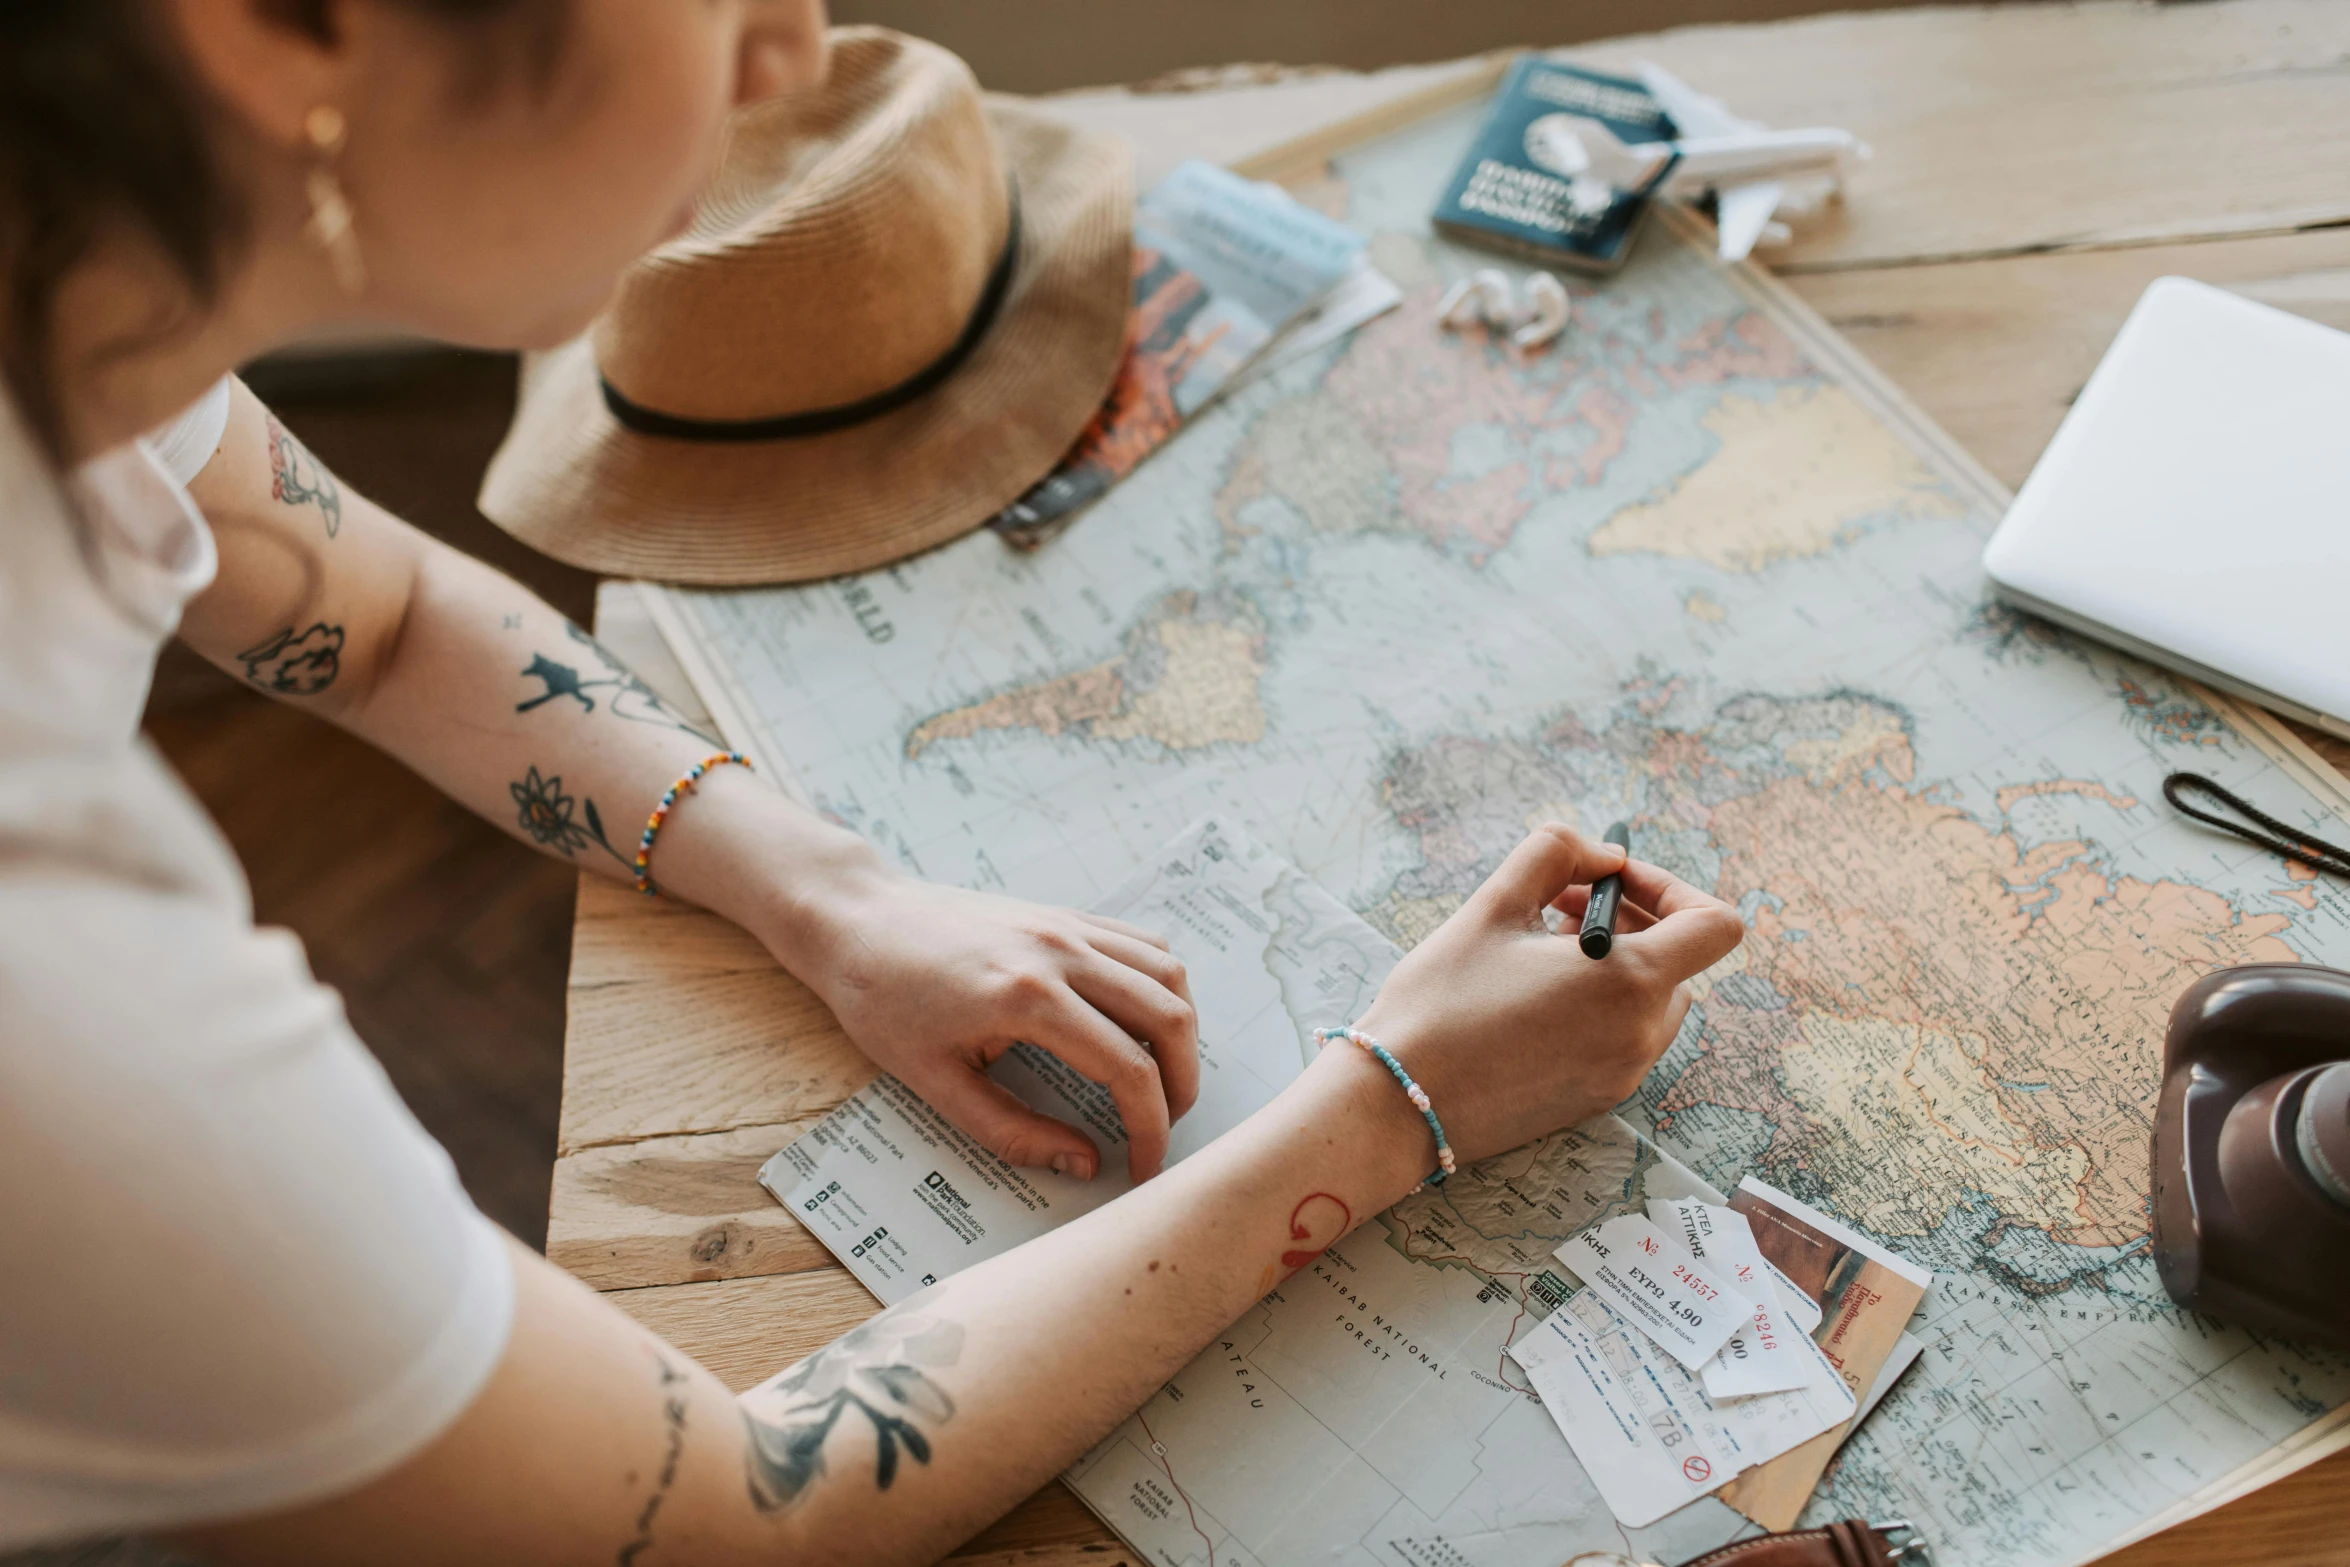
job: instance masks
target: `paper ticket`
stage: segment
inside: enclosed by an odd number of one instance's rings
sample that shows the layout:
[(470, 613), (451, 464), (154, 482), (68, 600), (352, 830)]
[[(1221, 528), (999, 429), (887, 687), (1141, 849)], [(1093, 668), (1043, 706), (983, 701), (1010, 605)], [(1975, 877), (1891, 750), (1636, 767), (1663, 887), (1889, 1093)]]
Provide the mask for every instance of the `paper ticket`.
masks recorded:
[(1694, 1370), (1714, 1356), (1733, 1333), (1752, 1319), (1755, 1303), (1645, 1216), (1623, 1213), (1576, 1235), (1556, 1251), (1556, 1258), (1627, 1321), (1646, 1333), (1684, 1366)]
[(1719, 1402), (1709, 1399), (1698, 1380), (1586, 1288), (1529, 1331), (1509, 1351), (1522, 1367), (1610, 1509), (1627, 1527), (1643, 1526), (1846, 1421), (1853, 1409), (1852, 1397), (1807, 1340), (1801, 1347), (1818, 1365), (1818, 1375), (1802, 1390)]
[(1802, 1389), (1814, 1378), (1798, 1345), (1809, 1341), (1773, 1307), (1757, 1307), (1753, 1321), (1739, 1329), (1702, 1371), (1702, 1381), (1709, 1395), (1720, 1400)]
[(1774, 1287), (1744, 1214), (1694, 1198), (1651, 1198), (1646, 1206), (1649, 1218), (1707, 1264), (1725, 1275), (1738, 1291), (1757, 1303), (1769, 1303)]
[(1611, 1512), (1628, 1528), (1647, 1525), (1723, 1484), (1754, 1462), (1725, 1439), (1698, 1383), (1586, 1289), (1551, 1314), (1508, 1351), (1523, 1369)]
[(1702, 1380), (1709, 1397), (1724, 1399), (1799, 1389), (1813, 1378), (1816, 1368), (1796, 1345), (1802, 1334), (1789, 1314), (1743, 1213), (1690, 1198), (1659, 1198), (1647, 1204), (1652, 1221), (1683, 1240), (1699, 1260), (1726, 1273), (1734, 1285), (1756, 1303), (1752, 1320), (1738, 1328), (1703, 1370)]

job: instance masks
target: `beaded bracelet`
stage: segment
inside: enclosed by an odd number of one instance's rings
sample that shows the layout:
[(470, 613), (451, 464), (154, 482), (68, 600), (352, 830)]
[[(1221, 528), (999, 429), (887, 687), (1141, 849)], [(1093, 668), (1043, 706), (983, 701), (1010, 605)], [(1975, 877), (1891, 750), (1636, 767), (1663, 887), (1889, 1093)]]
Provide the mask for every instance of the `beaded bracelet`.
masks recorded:
[(656, 839), (667, 817), (678, 801), (694, 787), (709, 770), (717, 766), (732, 764), (751, 769), (752, 763), (739, 752), (714, 753), (698, 762), (685, 774), (669, 786), (650, 815), (642, 834), (634, 862), (637, 890), (649, 897), (657, 892), (649, 870), (651, 853)]
[(1380, 1062), (1402, 1087), (1408, 1099), (1422, 1115), (1433, 1135), (1437, 1151), (1438, 1168), (1414, 1188), (1415, 1193), (1432, 1185), (1440, 1185), (1456, 1171), (1456, 1160), (1443, 1127), (1426, 1093), (1410, 1076), (1398, 1059), (1372, 1037), (1350, 1027), (1317, 1029), (1317, 1041), (1325, 1045), (1333, 1039), (1345, 1039), (1358, 1045)]

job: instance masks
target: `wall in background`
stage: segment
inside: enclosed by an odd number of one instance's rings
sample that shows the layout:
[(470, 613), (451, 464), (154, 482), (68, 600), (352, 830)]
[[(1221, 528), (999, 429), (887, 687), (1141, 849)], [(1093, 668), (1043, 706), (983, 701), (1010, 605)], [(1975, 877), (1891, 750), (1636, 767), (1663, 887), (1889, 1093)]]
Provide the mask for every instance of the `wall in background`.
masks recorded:
[(1901, 0), (1498, 0), (1106, 0), (831, 0), (834, 20), (885, 24), (941, 43), (969, 60), (984, 85), (1007, 92), (1039, 92), (1144, 80), (1172, 72), (1236, 62), (1337, 65), (1360, 69), (1444, 59), (1510, 45), (1558, 45), (1698, 23), (1768, 20), (1827, 11), (1895, 8)]

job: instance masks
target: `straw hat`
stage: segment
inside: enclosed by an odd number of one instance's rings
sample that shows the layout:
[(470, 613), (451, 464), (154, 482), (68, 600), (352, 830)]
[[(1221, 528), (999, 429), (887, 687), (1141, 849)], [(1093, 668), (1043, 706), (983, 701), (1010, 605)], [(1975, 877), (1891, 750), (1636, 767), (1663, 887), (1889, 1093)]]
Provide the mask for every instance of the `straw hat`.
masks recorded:
[(686, 236), (637, 264), (587, 335), (526, 365), (519, 410), (483, 484), (480, 507), (498, 525), (551, 556), (598, 571), (713, 585), (800, 580), (866, 569), (949, 540), (983, 522), (1052, 470), (1102, 403), (1121, 361), (1130, 294), (1131, 169), (1123, 143), (1072, 129), (1019, 104), (983, 100), (968, 67), (943, 49), (883, 29), (836, 29), (830, 74), (820, 91), (747, 109), (733, 123), (723, 165)]

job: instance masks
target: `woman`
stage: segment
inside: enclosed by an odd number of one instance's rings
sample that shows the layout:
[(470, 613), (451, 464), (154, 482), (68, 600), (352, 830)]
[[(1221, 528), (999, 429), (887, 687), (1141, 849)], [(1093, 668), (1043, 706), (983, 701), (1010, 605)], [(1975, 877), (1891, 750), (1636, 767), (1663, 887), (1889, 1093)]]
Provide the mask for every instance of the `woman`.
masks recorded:
[[(539, 660), (620, 682), (627, 672), (521, 589), (345, 492), (228, 372), (278, 342), (350, 318), (486, 345), (547, 347), (578, 332), (631, 258), (682, 226), (731, 107), (816, 80), (824, 50), (817, 0), (32, 0), (0, 10), (0, 604), (0, 1256), (0, 1545), (158, 1529), (224, 1561), (924, 1560), (972, 1532), (1097, 1440), (1300, 1257), (1293, 1210), (1376, 1214), (1427, 1174), (1435, 1149), (1425, 1120), (1363, 1051), (1330, 1050), (1265, 1112), (1133, 1194), (1014, 1254), (958, 1275), (818, 1353), (803, 1375), (737, 1402), (707, 1371), (481, 1221), (285, 938), (256, 932), (225, 848), (134, 730), (153, 653), (171, 629), (231, 672), (369, 738), (544, 851), (571, 857), (646, 810), (709, 745), (666, 714), (545, 700)], [(1011, 1103), (981, 1071), (1014, 1038), (1034, 1039), (1113, 1090), (1146, 1177), (1196, 1088), (1194, 1023), (1181, 970), (1152, 937), (1112, 922), (919, 884), (731, 767), (687, 795), (659, 840), (663, 888), (736, 919), (822, 994), (860, 1045), (1010, 1160), (1092, 1175), (1092, 1143)], [(1662, 872), (1556, 826), (1535, 832), (1452, 920), (1404, 961), (1360, 1023), (1424, 1085), (1465, 1161), (1605, 1110), (1635, 1085), (1681, 1023), (1689, 979), (1737, 944), (1736, 914)], [(1620, 868), (1631, 905), (1615, 956), (1595, 965), (1541, 918)], [(870, 1397), (810, 1401), (815, 1385)]]

